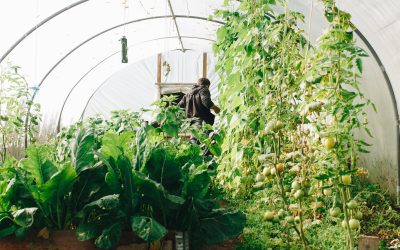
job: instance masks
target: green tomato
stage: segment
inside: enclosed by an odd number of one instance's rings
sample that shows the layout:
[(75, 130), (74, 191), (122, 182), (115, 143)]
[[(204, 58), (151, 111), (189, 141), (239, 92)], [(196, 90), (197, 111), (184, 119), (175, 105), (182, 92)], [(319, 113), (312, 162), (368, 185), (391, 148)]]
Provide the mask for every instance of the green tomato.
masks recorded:
[(271, 175), (271, 168), (269, 167), (264, 167), (262, 174), (265, 176), (267, 176)]
[(329, 196), (332, 195), (332, 189), (325, 189), (324, 188), (323, 193), (325, 196)]
[(268, 221), (272, 221), (274, 217), (274, 212), (272, 211), (266, 211), (263, 216), (264, 219)]
[(303, 197), (304, 193), (302, 190), (297, 190), (294, 194), (295, 199), (299, 199)]
[(352, 200), (347, 203), (347, 207), (350, 209), (356, 209), (358, 206), (357, 202), (354, 200)]
[(298, 223), (300, 222), (300, 216), (296, 216), (294, 219), (295, 222)]
[(259, 173), (256, 175), (255, 181), (258, 182), (263, 182), (265, 179), (264, 175), (263, 175)]
[(360, 225), (360, 224), (359, 220), (355, 219), (350, 219), (349, 221), (349, 225), (350, 229), (355, 230), (359, 229)]
[(286, 216), (285, 219), (286, 222), (291, 224), (295, 222), (295, 218), (292, 216)]
[(301, 184), (297, 181), (293, 181), (291, 185), (291, 186), (293, 190), (297, 190), (301, 189)]
[(285, 210), (281, 209), (278, 211), (278, 216), (281, 218), (283, 218), (286, 214)]
[(338, 217), (341, 213), (341, 209), (338, 207), (333, 207), (335, 208), (331, 208), (329, 211), (330, 215), (333, 217)]
[(357, 211), (354, 216), (356, 219), (361, 220), (363, 217), (363, 213), (361, 211)]

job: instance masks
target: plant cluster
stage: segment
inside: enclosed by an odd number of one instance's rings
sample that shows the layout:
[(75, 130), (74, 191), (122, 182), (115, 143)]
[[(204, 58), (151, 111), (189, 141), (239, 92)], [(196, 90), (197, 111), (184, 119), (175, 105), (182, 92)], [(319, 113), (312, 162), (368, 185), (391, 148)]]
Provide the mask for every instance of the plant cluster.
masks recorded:
[(245, 222), (245, 215), (239, 211), (220, 208), (212, 196), (212, 180), (213, 170), (209, 159), (203, 157), (200, 146), (187, 141), (178, 134), (192, 128), (182, 120), (182, 111), (168, 100), (157, 102), (158, 106), (154, 113), (156, 123), (152, 125), (147, 124), (140, 120), (139, 114), (123, 111), (114, 113), (110, 120), (95, 118), (83, 123), (79, 123), (61, 132), (53, 142), (42, 145), (32, 145), (26, 150), (27, 157), (20, 162), (10, 159), (1, 166), (0, 194), (0, 237), (14, 234), (20, 238), (32, 229), (40, 230), (39, 235), (47, 237), (50, 230), (75, 229), (78, 240), (93, 240), (98, 248), (109, 249), (118, 243), (123, 231), (130, 230), (149, 243), (160, 241), (169, 230), (188, 231), (194, 248), (207, 244), (217, 243), (238, 235), (243, 229)]
[(36, 141), (35, 137), (41, 117), (40, 116), (40, 106), (37, 104), (32, 102), (31, 98), (34, 93), (25, 79), (18, 71), (20, 67), (13, 66), (9, 63), (6, 67), (1, 67), (0, 70), (0, 163), (5, 161), (8, 156), (22, 157), (21, 153), (28, 143)]
[(333, 225), (342, 224), (346, 249), (354, 249), (354, 238), (360, 227), (359, 201), (351, 197), (352, 176), (363, 173), (357, 164), (358, 154), (367, 152), (368, 143), (355, 137), (354, 133), (362, 128), (369, 134), (364, 107), (370, 103), (359, 90), (359, 80), (362, 69), (361, 57), (366, 56), (365, 52), (355, 44), (353, 33), (355, 28), (351, 23), (349, 14), (338, 9), (333, 0), (321, 0), (329, 27), (319, 39), (315, 47), (311, 46), (298, 25), (305, 20), (301, 13), (288, 10), (286, 1), (278, 1), (283, 14), (277, 14), (271, 9), (276, 0), (250, 1), (241, 1), (237, 11), (221, 11), (217, 12), (227, 23), (218, 30), (215, 51), (219, 58), (218, 69), (221, 78), (220, 91), (220, 104), (222, 108), (221, 129), (224, 133), (218, 176), (218, 182), (235, 196), (246, 197), (258, 190), (265, 193), (269, 208), (264, 214), (265, 220), (275, 223), (286, 239), (290, 236), (299, 241), (283, 240), (281, 247), (301, 244), (306, 248), (310, 246), (316, 247), (307, 234), (307, 228), (326, 219)]

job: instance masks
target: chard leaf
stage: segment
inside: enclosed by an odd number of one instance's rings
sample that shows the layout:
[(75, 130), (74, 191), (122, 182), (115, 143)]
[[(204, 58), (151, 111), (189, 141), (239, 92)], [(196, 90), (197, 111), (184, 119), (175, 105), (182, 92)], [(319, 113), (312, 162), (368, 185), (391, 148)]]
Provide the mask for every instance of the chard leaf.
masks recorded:
[(12, 213), (13, 218), (14, 216), (14, 221), (18, 226), (25, 227), (31, 227), (34, 221), (34, 216), (38, 208), (34, 207), (30, 208), (26, 208), (18, 210)]
[(84, 208), (79, 212), (78, 212), (77, 216), (81, 218), (93, 211), (95, 214), (97, 209), (98, 210), (109, 211), (116, 208), (120, 205), (119, 199), (119, 195), (114, 194), (112, 195), (105, 196), (84, 206)]
[(207, 170), (198, 170), (193, 173), (190, 176), (188, 181), (186, 181), (183, 190), (183, 192), (186, 197), (194, 197), (199, 199), (203, 199), (207, 194), (209, 190), (209, 187), (211, 183), (211, 180)]
[(13, 225), (10, 226), (0, 230), (0, 238), (2, 238), (13, 234), (17, 228), (17, 226)]
[(71, 146), (72, 147), (71, 158), (72, 163), (74, 166), (77, 173), (78, 174), (83, 171), (94, 166), (95, 162), (94, 155), (94, 150), (95, 138), (93, 134), (81, 128), (77, 133), (75, 138)]
[(163, 238), (167, 233), (168, 232), (166, 228), (155, 220), (151, 218), (142, 216), (135, 216), (131, 218), (131, 226), (133, 231), (141, 238), (147, 242), (150, 243), (157, 241)]
[(103, 230), (101, 234), (95, 241), (95, 245), (101, 249), (109, 249), (115, 246), (119, 242), (121, 235), (122, 231), (122, 227), (120, 223), (115, 223)]
[(41, 185), (48, 181), (53, 174), (57, 172), (57, 168), (52, 162), (47, 159), (47, 153), (45, 147), (37, 146), (32, 146), (27, 149), (26, 153), (28, 158), (22, 161), (23, 169), (28, 172), (31, 178), (33, 178), (35, 182), (39, 185)]
[(76, 232), (77, 239), (80, 241), (83, 241), (90, 240), (99, 236), (101, 232), (101, 230), (99, 226), (94, 224), (81, 224), (77, 227)]
[(224, 209), (215, 209), (206, 214), (206, 217), (200, 218), (197, 225), (192, 226), (191, 231), (191, 235), (194, 241), (199, 243), (206, 244), (215, 244), (237, 236), (241, 233), (245, 225), (246, 221), (246, 216), (242, 212), (238, 211), (228, 211)]
[(52, 176), (51, 179), (46, 182), (41, 189), (41, 193), (40, 197), (43, 203), (49, 202), (55, 199), (60, 200), (70, 192), (77, 178), (77, 176), (74, 167), (71, 165), (67, 165), (62, 169)]

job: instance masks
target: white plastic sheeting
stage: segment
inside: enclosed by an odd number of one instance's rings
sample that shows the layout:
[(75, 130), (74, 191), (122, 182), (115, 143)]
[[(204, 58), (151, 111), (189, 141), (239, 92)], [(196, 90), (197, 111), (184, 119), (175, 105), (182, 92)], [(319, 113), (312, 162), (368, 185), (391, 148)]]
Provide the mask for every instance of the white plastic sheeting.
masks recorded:
[[(45, 123), (54, 123), (65, 99), (73, 87), (79, 82), (78, 86), (69, 94), (69, 107), (74, 106), (75, 116), (79, 117), (79, 113), (96, 88), (107, 78), (127, 65), (121, 64), (120, 45), (119, 39), (124, 35), (128, 38), (129, 52), (128, 56), (130, 64), (141, 60), (155, 54), (182, 48), (192, 50), (210, 52), (216, 29), (220, 24), (206, 20), (215, 10), (221, 7), (223, 0), (172, 0), (171, 3), (175, 14), (182, 16), (176, 19), (182, 39), (182, 44), (180, 44), (175, 24), (171, 17), (172, 13), (166, 0), (128, 0), (124, 1), (108, 0), (90, 0), (68, 10), (43, 25), (25, 39), (9, 54), (8, 58), (12, 63), (20, 66), (28, 81), (34, 87), (43, 81), (36, 100), (41, 103)], [(77, 0), (34, 0), (30, 1), (16, 0), (9, 0), (0, 2), (1, 15), (0, 22), (3, 34), (8, 34), (0, 39), (0, 55), (4, 54), (25, 32), (53, 13), (69, 5), (77, 2)], [(111, 30), (98, 36), (79, 47), (82, 42), (110, 28), (131, 21), (135, 22)], [(186, 18), (186, 16), (195, 17), (201, 17), (205, 20)], [(56, 63), (60, 63), (53, 71), (49, 71)], [(94, 66), (104, 60), (106, 60), (93, 70)], [(151, 96), (154, 93), (145, 93)], [(43, 79), (49, 73), (48, 77)]]
[[(149, 108), (151, 103), (155, 101), (157, 97), (157, 87), (156, 83), (157, 69), (157, 56), (153, 56), (139, 62), (132, 64), (116, 73), (101, 84), (100, 87), (88, 101), (86, 109), (80, 111), (86, 118), (97, 114), (101, 114), (107, 117), (112, 110), (121, 109), (126, 109), (138, 111), (142, 108)], [(168, 85), (179, 83), (187, 84), (191, 83), (195, 84), (198, 78), (202, 77), (203, 73), (203, 54), (198, 52), (190, 51), (183, 53), (179, 50), (162, 54), (162, 61), (168, 63), (170, 70), (167, 75), (166, 66), (162, 66), (162, 84), (162, 93), (166, 89)], [(211, 88), (212, 98), (216, 103), (218, 77), (214, 70), (215, 62), (214, 58), (208, 56), (207, 62), (207, 76), (212, 82)], [(190, 87), (184, 87), (178, 91), (186, 92)], [(75, 119), (72, 115), (70, 118)], [(68, 119), (63, 115), (64, 119)]]

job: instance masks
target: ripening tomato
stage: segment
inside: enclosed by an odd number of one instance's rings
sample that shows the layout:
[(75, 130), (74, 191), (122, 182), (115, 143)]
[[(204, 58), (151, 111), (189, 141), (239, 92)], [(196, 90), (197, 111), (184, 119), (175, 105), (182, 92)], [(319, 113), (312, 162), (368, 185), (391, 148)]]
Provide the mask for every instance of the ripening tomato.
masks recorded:
[(330, 149), (332, 149), (335, 145), (336, 143), (334, 138), (333, 137), (329, 137), (324, 140), (324, 144), (325, 148)]
[(341, 179), (343, 184), (350, 185), (352, 183), (351, 176), (352, 175), (345, 175), (341, 176)]
[(279, 173), (283, 172), (284, 168), (284, 164), (282, 163), (278, 163), (276, 167), (276, 168)]

